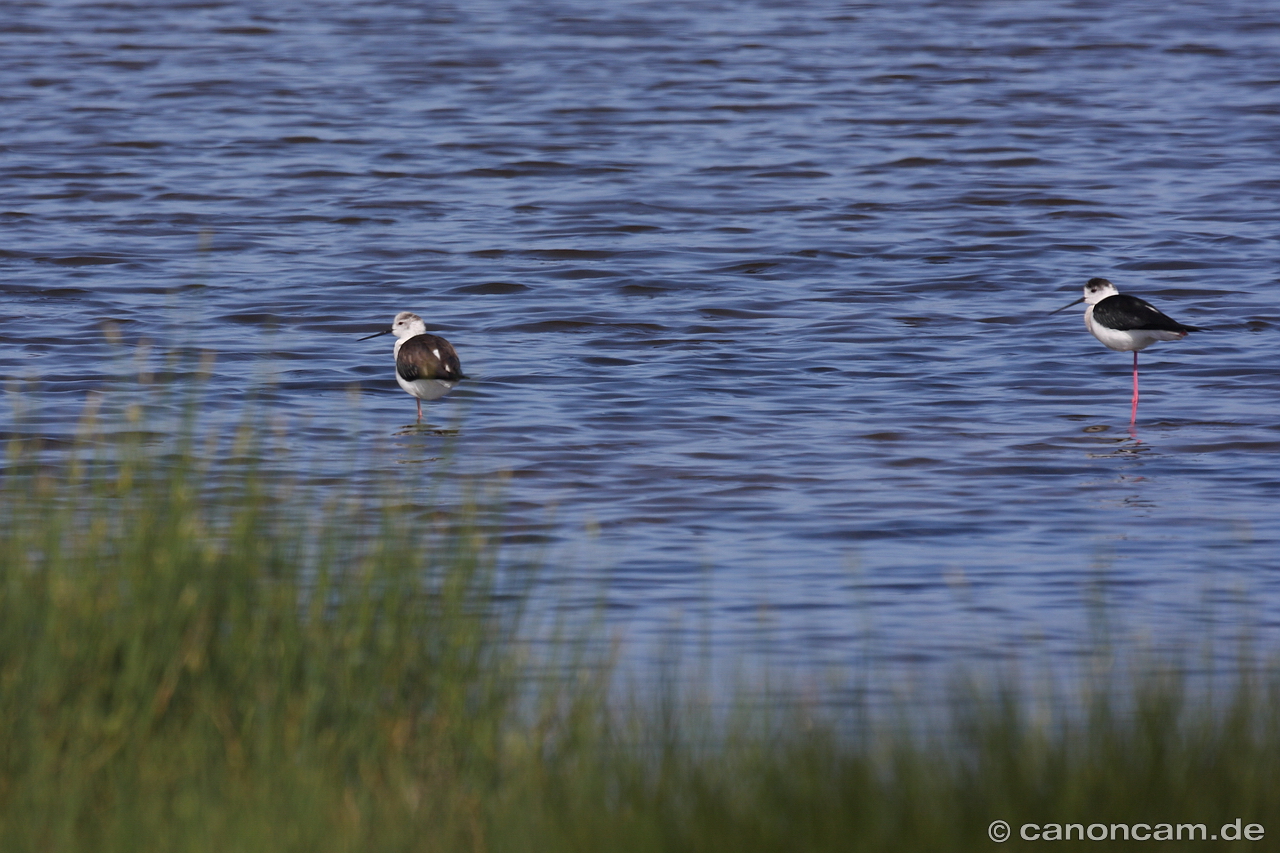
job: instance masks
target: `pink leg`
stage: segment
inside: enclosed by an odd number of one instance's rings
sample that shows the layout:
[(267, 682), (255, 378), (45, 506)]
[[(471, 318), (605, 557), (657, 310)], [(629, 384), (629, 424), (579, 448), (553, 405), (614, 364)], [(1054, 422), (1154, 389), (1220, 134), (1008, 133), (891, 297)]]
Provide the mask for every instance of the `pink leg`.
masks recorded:
[(1136, 421), (1136, 415), (1138, 406), (1139, 396), (1138, 369), (1138, 353), (1135, 349), (1134, 356), (1133, 393), (1131, 417), (1131, 427)]
[[(422, 416), (421, 399), (417, 399), (417, 418), (418, 422), (421, 422)], [(1136, 399), (1135, 401), (1135, 408), (1136, 406)]]

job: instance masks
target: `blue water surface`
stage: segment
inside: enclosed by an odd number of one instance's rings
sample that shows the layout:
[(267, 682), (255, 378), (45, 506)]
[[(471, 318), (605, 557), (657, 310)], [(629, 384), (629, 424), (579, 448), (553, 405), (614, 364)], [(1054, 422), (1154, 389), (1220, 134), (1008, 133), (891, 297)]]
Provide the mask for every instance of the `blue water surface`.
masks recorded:
[[(1280, 391), (1276, 259), (1280, 245), (1280, 17), (1259, 3), (1073, 2), (549, 2), (26, 2), (5, 4), (0, 57), (0, 369), (15, 385), (0, 430), (68, 438), (88, 394), (131, 372), (136, 345), (216, 352), (205, 418), (233, 422), (253, 395), (318, 473), (369, 478), (420, 470), (424, 505), (440, 473), (502, 475), (514, 553), (541, 555), (547, 608), (604, 616), (638, 656), (685, 634), (701, 636), (721, 659), (821, 670), (863, 660), (938, 668), (1035, 652), (1068, 661), (1095, 637), (1097, 602), (1105, 602), (1127, 634), (1157, 648), (1246, 633), (1274, 647), (1280, 598)], [(1131, 357), (1102, 348), (1064, 306), (1096, 275), (1209, 332), (1144, 351), (1138, 424), (1128, 431)], [(413, 425), (414, 403), (392, 381), (389, 337), (358, 343), (406, 308), (454, 343), (472, 380), (428, 408), (429, 427)]]

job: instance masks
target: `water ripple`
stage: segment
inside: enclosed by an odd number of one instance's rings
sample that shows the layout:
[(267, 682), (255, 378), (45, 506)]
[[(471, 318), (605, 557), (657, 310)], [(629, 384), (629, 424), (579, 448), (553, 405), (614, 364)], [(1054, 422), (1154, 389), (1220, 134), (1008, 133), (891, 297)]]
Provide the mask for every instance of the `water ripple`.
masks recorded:
[[(720, 649), (807, 663), (837, 663), (870, 652), (892, 661), (948, 661), (1017, 653), (1032, 635), (1056, 655), (1080, 644), (1099, 573), (1133, 627), (1159, 635), (1220, 584), (1239, 584), (1266, 603), (1274, 600), (1280, 460), (1275, 292), (1276, 206), (1274, 20), (1244, 0), (1206, 6), (1135, 2), (1121, 11), (1054, 0), (1012, 4), (690, 4), (482, 3), (453, 8), (398, 2), (356, 6), (325, 0), (306, 4), (19, 4), (6, 12), (0, 95), (9, 123), (0, 160), (5, 375), (24, 382), (29, 428), (64, 441), (87, 392), (135, 369), (127, 348), (143, 342), (216, 349), (210, 417), (231, 417), (251, 390), (290, 420), (294, 440), (342, 455), (353, 439), (382, 448), (385, 464), (419, 464), (428, 483), (447, 440), (460, 469), (508, 473), (513, 543), (554, 547), (556, 589), (589, 610), (598, 596), (637, 639), (662, 638), (677, 610), (698, 607)], [(1048, 316), (1099, 274), (1212, 332), (1144, 351), (1138, 442), (1127, 433), (1130, 362), (1089, 338), (1076, 313)], [(391, 380), (389, 346), (356, 342), (408, 308), (454, 341), (473, 380), (429, 409), (444, 431), (402, 431), (414, 408)]]

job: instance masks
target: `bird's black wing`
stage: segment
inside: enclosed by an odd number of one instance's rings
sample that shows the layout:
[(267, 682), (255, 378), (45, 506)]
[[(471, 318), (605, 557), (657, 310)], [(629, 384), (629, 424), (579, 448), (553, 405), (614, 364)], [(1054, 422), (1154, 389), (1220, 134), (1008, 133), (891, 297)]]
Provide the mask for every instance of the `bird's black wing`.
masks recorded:
[(456, 381), (466, 378), (463, 374), (458, 356), (452, 345), (446, 340), (435, 335), (421, 334), (408, 339), (401, 345), (396, 361), (397, 372), (406, 381), (410, 382), (421, 379), (434, 379), (448, 381)]
[(1203, 330), (1199, 328), (1182, 324), (1169, 317), (1141, 298), (1125, 294), (1116, 294), (1102, 300), (1093, 307), (1093, 317), (1095, 321), (1109, 328), (1124, 331), (1144, 330), (1157, 331), (1180, 332), (1184, 333)]

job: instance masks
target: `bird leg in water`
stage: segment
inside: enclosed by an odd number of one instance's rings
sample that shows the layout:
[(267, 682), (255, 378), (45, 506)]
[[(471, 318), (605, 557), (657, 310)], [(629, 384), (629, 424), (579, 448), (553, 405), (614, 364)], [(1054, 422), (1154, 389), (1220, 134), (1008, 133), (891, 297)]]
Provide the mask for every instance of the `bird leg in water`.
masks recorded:
[(1138, 406), (1139, 398), (1138, 361), (1138, 353), (1135, 349), (1134, 354), (1133, 392), (1131, 418), (1131, 427), (1136, 421), (1136, 415)]

